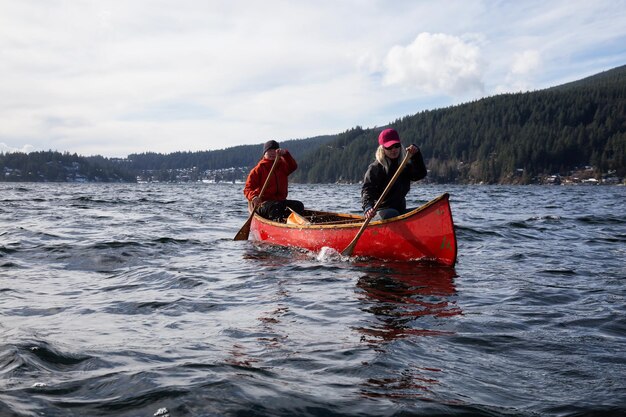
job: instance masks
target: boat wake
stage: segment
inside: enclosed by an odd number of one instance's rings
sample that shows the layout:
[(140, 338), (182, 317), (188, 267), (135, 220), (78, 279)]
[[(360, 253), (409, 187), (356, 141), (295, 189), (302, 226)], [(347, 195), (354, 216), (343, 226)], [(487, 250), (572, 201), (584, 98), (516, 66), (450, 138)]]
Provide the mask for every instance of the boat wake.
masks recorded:
[(335, 249), (327, 246), (321, 248), (319, 253), (317, 254), (316, 259), (321, 262), (342, 261), (346, 259), (342, 254)]

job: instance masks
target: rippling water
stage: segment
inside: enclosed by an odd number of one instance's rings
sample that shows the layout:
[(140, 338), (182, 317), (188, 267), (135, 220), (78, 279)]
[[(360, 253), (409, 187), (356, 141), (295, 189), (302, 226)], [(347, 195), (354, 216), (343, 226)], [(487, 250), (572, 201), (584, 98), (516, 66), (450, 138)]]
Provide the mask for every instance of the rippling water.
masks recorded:
[[(383, 416), (400, 415), (537, 416), (624, 415), (626, 411), (626, 187), (592, 187), (414, 186), (409, 204), (415, 206), (449, 191), (460, 249), (456, 269), (418, 265), (348, 260), (231, 240), (247, 218), (240, 185), (5, 184), (0, 186), (0, 416)], [(336, 211), (357, 211), (359, 190), (357, 185), (293, 185), (290, 194), (312, 208)]]

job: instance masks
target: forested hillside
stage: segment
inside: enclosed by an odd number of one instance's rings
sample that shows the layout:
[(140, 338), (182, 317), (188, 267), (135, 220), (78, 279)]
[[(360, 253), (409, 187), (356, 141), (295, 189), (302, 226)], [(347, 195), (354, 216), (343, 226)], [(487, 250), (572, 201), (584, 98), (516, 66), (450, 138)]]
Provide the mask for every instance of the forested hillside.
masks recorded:
[(44, 181), (61, 182), (134, 182), (136, 177), (126, 160), (119, 160), (107, 159), (100, 156), (84, 157), (76, 154), (62, 153), (54, 151), (41, 151), (28, 153), (0, 153), (0, 181), (31, 182), (40, 182)]
[[(186, 152), (177, 152), (169, 154), (150, 153), (134, 154), (129, 155), (128, 159), (132, 162), (132, 167), (139, 170), (177, 169), (197, 167), (200, 171), (236, 167), (252, 167), (258, 162), (262, 155), (263, 143), (252, 145), (242, 145), (214, 151)], [(335, 139), (335, 136), (328, 135), (313, 138), (280, 142), (280, 145), (296, 155), (303, 155)]]
[[(398, 130), (405, 145), (414, 143), (420, 146), (429, 169), (429, 180), (438, 182), (489, 183), (527, 183), (536, 181), (536, 177), (557, 174), (565, 175), (571, 171), (588, 166), (594, 167), (597, 175), (612, 172), (617, 176), (624, 177), (626, 168), (626, 65), (580, 81), (541, 91), (500, 95), (453, 107), (423, 112), (397, 120), (389, 125)], [(360, 181), (377, 147), (376, 136), (381, 129), (364, 129), (356, 128), (346, 132), (302, 161), (293, 180), (304, 182)]]
[[(626, 65), (584, 79), (540, 91), (495, 96), (447, 108), (425, 111), (398, 119), (388, 125), (398, 130), (405, 146), (413, 142), (421, 148), (429, 171), (427, 181), (467, 183), (539, 183), (548, 176), (567, 175), (579, 170), (597, 179), (610, 176), (621, 181), (626, 177)], [(138, 178), (150, 181), (244, 180), (247, 172), (261, 157), (262, 143), (239, 146), (215, 151), (131, 154), (125, 160), (81, 156), (58, 152), (0, 153), (0, 181), (134, 181)], [(371, 129), (355, 127), (340, 134), (297, 140), (281, 141), (281, 146), (290, 150), (299, 162), (299, 169), (290, 177), (293, 182), (317, 183), (340, 182), (359, 182), (373, 157), (377, 144), (377, 136), (382, 127)]]
[[(240, 180), (247, 174), (247, 170), (256, 164), (261, 157), (263, 144), (238, 146), (216, 151), (184, 152), (176, 152), (171, 154), (147, 153), (129, 155), (126, 159), (114, 158), (110, 159), (99, 156), (85, 157), (74, 154), (51, 151), (26, 153), (0, 153), (0, 181), (95, 182), (134, 182), (138, 179), (146, 179), (150, 181), (197, 181), (202, 179), (229, 181)], [(284, 141), (281, 146), (286, 147), (297, 155), (304, 155), (330, 141), (336, 136), (320, 136), (315, 138)]]

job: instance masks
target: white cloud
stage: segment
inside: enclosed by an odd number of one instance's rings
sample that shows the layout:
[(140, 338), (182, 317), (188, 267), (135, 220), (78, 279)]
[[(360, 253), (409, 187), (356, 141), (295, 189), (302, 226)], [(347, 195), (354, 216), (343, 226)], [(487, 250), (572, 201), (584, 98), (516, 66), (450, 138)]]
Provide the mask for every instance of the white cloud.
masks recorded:
[(535, 77), (540, 72), (542, 63), (540, 51), (534, 50), (527, 50), (515, 54), (511, 57), (512, 61), (509, 71), (505, 78), (505, 83), (500, 85), (496, 89), (497, 92), (522, 92), (532, 90), (535, 83)]
[(530, 74), (539, 69), (541, 62), (540, 52), (535, 50), (527, 50), (520, 53), (515, 54), (512, 66), (511, 73), (515, 75), (522, 75), (522, 76)]
[(16, 152), (27, 153), (34, 151), (34, 147), (31, 145), (25, 145), (21, 148), (15, 148), (7, 145), (7, 144), (0, 142), (0, 152), (3, 153), (12, 153)]
[(231, 2), (212, 0), (180, 0), (174, 7), (166, 0), (48, 1), (26, 0), (0, 0), (0, 140), (7, 148), (20, 149), (29, 144), (35, 148), (120, 157), (132, 152), (215, 149), (239, 144), (260, 143), (270, 138), (280, 140), (340, 132), (358, 124), (365, 127), (383, 124), (421, 110), (504, 91), (543, 88), (625, 63), (626, 11), (624, 0), (568, 0), (515, 2), (448, 0), (444, 9), (439, 3), (399, 1), (390, 7), (384, 2), (352, 0), (337, 2), (328, 0), (295, 2), (238, 0)]
[(394, 46), (389, 52), (385, 61), (384, 85), (399, 85), (429, 93), (438, 93), (461, 94), (474, 90), (483, 91), (483, 84), (482, 79), (484, 67), (480, 51), (478, 47), (457, 37), (440, 33), (436, 34), (420, 33), (412, 43), (406, 46)]

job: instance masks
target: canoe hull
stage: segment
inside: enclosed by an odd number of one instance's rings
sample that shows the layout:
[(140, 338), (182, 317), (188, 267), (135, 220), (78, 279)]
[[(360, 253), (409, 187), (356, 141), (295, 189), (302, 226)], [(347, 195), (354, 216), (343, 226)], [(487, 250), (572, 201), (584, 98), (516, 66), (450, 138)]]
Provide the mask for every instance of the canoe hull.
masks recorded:
[[(449, 204), (449, 194), (444, 194), (436, 199), (408, 213), (393, 219), (370, 222), (355, 246), (352, 255), (359, 257), (371, 257), (385, 260), (404, 261), (429, 261), (452, 267), (456, 263), (457, 249), (453, 220)], [(317, 253), (326, 246), (340, 252), (349, 245), (362, 225), (362, 221), (348, 224), (313, 224), (307, 225), (289, 224), (274, 222), (255, 215), (252, 221), (250, 234), (253, 239), (277, 245), (303, 248)]]

